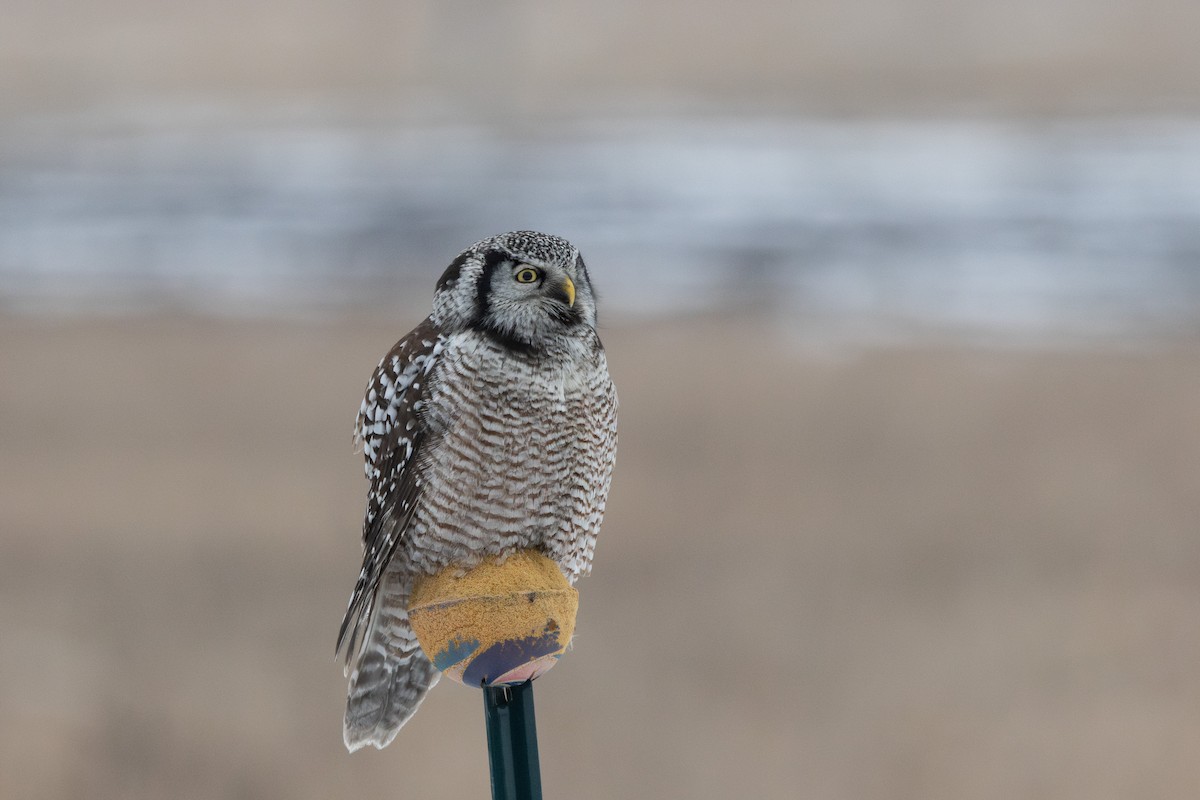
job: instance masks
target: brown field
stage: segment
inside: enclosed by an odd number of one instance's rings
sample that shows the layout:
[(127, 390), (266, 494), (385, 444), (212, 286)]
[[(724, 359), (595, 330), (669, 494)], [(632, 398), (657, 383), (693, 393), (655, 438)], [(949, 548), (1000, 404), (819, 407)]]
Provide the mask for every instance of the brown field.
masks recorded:
[[(583, 798), (1056, 798), (1192, 797), (1200, 781), (1200, 347), (1190, 342), (1137, 352), (998, 352), (947, 347), (859, 348), (830, 355), (770, 342), (776, 331), (760, 321), (700, 319), (610, 326), (605, 335), (622, 401), (621, 448), (613, 495), (594, 575), (581, 583), (582, 609), (575, 650), (537, 686), (545, 796)], [(389, 750), (346, 755), (339, 734), (344, 682), (333, 654), (334, 635), (358, 566), (358, 528), (365, 485), (349, 437), (362, 386), (377, 358), (414, 320), (260, 322), (162, 318), (68, 321), (0, 316), (0, 796), (7, 798), (174, 798), (487, 797), (481, 698), (458, 685), (441, 685)]]
[(250, 4), (228, 0), (166, 4), (132, 0), (5, 3), (0, 41), (0, 122), (23, 111), (155, 107), (169, 113), (217, 101), (247, 110), (273, 106), (365, 107), (375, 114), (450, 108), (461, 114), (516, 120), (567, 114), (662, 113), (684, 108), (775, 109), (808, 115), (944, 113), (991, 114), (1175, 114), (1200, 112), (1200, 49), (1195, 46), (1200, 6), (1192, 1), (990, 0), (858, 0), (673, 1), (567, 0), (494, 4), (459, 0), (266, 0)]

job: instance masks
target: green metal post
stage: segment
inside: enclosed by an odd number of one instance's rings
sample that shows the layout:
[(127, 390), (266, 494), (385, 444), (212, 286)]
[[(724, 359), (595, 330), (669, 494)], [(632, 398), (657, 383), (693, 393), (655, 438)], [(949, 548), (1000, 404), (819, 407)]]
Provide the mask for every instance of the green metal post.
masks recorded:
[(534, 709), (532, 680), (516, 686), (483, 687), (493, 800), (541, 800), (542, 795)]

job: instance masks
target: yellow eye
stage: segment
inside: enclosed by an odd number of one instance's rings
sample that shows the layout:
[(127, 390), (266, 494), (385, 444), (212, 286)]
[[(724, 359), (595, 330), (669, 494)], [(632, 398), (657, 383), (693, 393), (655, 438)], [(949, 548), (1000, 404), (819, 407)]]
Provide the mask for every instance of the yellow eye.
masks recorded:
[(515, 279), (517, 282), (527, 284), (536, 282), (539, 278), (539, 273), (535, 269), (526, 267), (519, 270), (515, 275)]

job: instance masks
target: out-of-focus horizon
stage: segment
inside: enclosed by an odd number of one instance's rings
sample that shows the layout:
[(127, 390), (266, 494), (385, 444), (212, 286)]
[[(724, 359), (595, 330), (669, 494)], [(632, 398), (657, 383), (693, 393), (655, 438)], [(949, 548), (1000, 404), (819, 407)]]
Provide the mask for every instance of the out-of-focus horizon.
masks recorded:
[(784, 3), (763, 1), (750, 5), (401, 3), (220, 5), (154, 9), (135, 4), (22, 6), (0, 33), (0, 308), (26, 312), (187, 311), (238, 315), (423, 306), (428, 294), (410, 289), (469, 242), (502, 230), (541, 227), (577, 240), (605, 271), (609, 311), (659, 315), (699, 310), (769, 311), (815, 335), (893, 337), (928, 331), (1025, 344), (1195, 333), (1200, 299), (1200, 103), (1200, 60), (1178, 15), (1200, 19), (1200, 13), (1166, 1), (1138, 7), (1080, 2), (1053, 5)]
[(345, 754), (340, 729), (345, 686), (332, 644), (358, 565), (364, 481), (349, 435), (368, 374), (389, 346), (427, 313), (435, 279), (459, 249), (498, 230), (536, 227), (580, 244), (601, 297), (601, 332), (622, 401), (618, 464), (593, 574), (583, 581), (575, 647), (537, 687), (546, 797), (952, 799), (1190, 797), (1199, 783), (1200, 425), (1200, 4), (1181, 2), (670, 2), (105, 2), (6, 3), (0, 28), (0, 798), (486, 797), (488, 783), (479, 696), (441, 685), (387, 751)]

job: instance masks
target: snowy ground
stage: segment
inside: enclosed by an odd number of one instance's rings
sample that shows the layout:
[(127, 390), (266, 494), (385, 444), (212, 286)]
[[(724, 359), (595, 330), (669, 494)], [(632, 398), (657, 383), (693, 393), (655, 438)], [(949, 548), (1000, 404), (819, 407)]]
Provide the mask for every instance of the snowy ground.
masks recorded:
[(890, 337), (928, 330), (1001, 341), (1096, 340), (1196, 331), (1200, 314), (1200, 121), (1158, 118), (1078, 122), (848, 121), (713, 118), (623, 120), (498, 127), (392, 118), (350, 119), (312, 109), (249, 113), (193, 106), (7, 119), (0, 147), (0, 308), (37, 312), (183, 309), (254, 315), (397, 305), (416, 312), (426, 307), (435, 277), (458, 249), (490, 233), (527, 226), (567, 235), (583, 247), (610, 313), (639, 315), (699, 310), (759, 309), (795, 323), (807, 335)]

